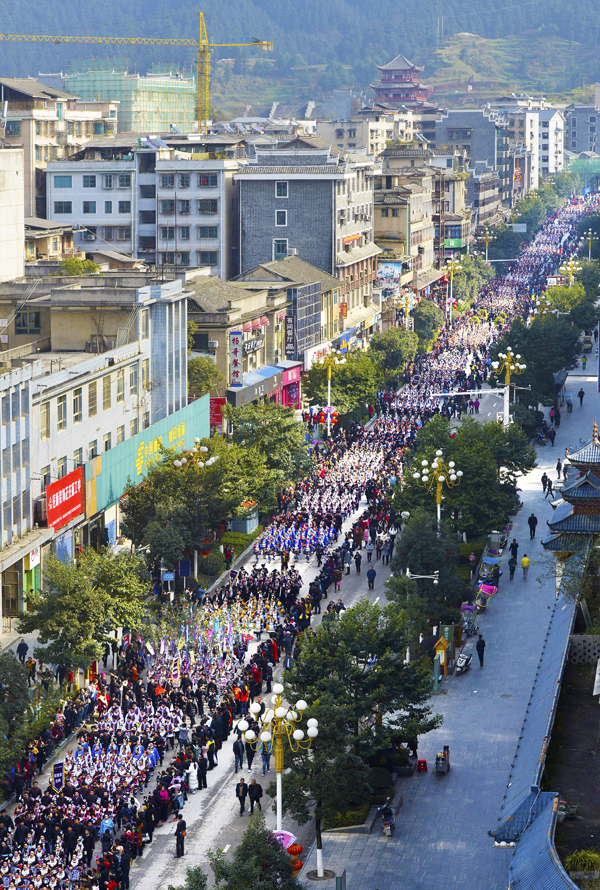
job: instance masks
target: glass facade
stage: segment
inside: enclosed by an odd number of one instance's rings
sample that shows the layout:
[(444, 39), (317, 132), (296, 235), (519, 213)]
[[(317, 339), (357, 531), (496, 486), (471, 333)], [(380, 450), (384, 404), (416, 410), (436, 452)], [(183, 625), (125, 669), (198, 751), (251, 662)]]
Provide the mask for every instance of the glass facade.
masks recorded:
[(321, 289), (320, 282), (289, 289), (288, 294), (291, 300), (293, 312), (296, 322), (296, 358), (298, 359), (303, 356), (304, 351), (318, 344), (321, 338)]

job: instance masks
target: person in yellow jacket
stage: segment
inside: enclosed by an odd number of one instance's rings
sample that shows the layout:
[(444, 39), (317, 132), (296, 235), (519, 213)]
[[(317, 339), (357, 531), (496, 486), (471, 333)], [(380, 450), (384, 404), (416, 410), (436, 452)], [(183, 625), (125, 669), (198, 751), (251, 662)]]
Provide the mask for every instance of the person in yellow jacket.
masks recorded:
[(526, 580), (530, 564), (530, 561), (526, 553), (521, 560), (521, 565), (523, 572), (523, 579)]

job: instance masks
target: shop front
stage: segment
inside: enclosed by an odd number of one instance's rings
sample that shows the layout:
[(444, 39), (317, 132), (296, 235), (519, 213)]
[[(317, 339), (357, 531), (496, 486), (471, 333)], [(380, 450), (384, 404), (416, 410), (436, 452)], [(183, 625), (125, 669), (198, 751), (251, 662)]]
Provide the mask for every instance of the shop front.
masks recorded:
[(303, 365), (304, 371), (308, 371), (312, 368), (314, 364), (318, 364), (331, 350), (332, 346), (332, 341), (324, 341), (319, 344), (304, 351), (303, 357), (304, 361)]
[(244, 373), (242, 377), (242, 386), (228, 388), (226, 394), (228, 403), (235, 407), (239, 407), (256, 402), (261, 402), (267, 399), (276, 401), (283, 385), (283, 369), (270, 366), (266, 366), (251, 372)]
[(339, 342), (339, 347), (338, 351), (343, 354), (357, 347), (357, 332), (355, 328), (350, 329), (345, 331), (340, 335)]
[(283, 369), (283, 379), (280, 402), (284, 405), (299, 410), (301, 401), (301, 375), (304, 364), (303, 362), (285, 361), (279, 364), (279, 367)]

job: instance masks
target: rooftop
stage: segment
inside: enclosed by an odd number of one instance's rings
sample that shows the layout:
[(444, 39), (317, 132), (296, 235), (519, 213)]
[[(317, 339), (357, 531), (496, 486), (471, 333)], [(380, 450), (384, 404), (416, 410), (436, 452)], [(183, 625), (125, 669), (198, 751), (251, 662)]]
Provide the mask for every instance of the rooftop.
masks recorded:
[(229, 281), (225, 281), (215, 276), (191, 281), (186, 284), (186, 291), (197, 308), (190, 310), (205, 313), (225, 312), (230, 308), (232, 301), (238, 301), (247, 297), (255, 295), (254, 291), (248, 290), (241, 285)]
[[(289, 256), (282, 259), (259, 265), (236, 278), (237, 281), (242, 281), (252, 274), (254, 282), (261, 281), (271, 283), (277, 280), (289, 283), (300, 283), (305, 284), (320, 281), (322, 292), (327, 292), (340, 287), (340, 280), (334, 277), (296, 256)], [(262, 269), (265, 277), (260, 277)]]
[(390, 70), (411, 70), (422, 71), (423, 68), (417, 66), (406, 58), (404, 55), (400, 54), (388, 63), (382, 66), (377, 66), (378, 70), (383, 71)]
[(72, 94), (50, 87), (31, 78), (20, 78), (0, 77), (0, 85), (24, 94), (32, 98), (51, 99), (77, 99), (78, 97)]

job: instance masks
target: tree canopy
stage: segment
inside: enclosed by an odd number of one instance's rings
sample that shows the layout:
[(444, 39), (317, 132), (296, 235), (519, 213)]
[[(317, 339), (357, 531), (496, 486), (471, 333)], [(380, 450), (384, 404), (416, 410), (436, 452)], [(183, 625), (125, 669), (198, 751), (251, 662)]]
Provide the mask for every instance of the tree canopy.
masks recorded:
[(198, 397), (198, 398), (212, 391), (212, 389), (224, 380), (223, 376), (212, 360), (206, 356), (196, 356), (188, 360), (188, 395)]
[[(340, 414), (345, 415), (375, 401), (378, 390), (383, 383), (384, 376), (378, 361), (366, 351), (345, 354), (345, 363), (335, 366), (332, 371), (331, 388), (331, 402)], [(311, 405), (327, 405), (327, 368), (323, 362), (314, 364), (308, 373), (304, 389), (305, 394)]]
[(394, 327), (385, 333), (375, 334), (370, 341), (370, 350), (378, 359), (387, 379), (394, 379), (399, 377), (406, 365), (414, 359), (419, 345), (418, 336), (412, 331), (398, 327)]
[(62, 561), (52, 552), (45, 560), (42, 590), (28, 604), (28, 611), (19, 617), (18, 632), (23, 634), (37, 632), (40, 645), (34, 651), (35, 658), (54, 664), (63, 663), (66, 667), (87, 669), (93, 661), (99, 658), (110, 631), (126, 626), (132, 629), (141, 626), (146, 616), (144, 599), (148, 589), (148, 577), (143, 557), (124, 552), (114, 556), (104, 549), (99, 554), (92, 548), (86, 548), (77, 558), (77, 563), (70, 559)]
[(413, 311), (414, 330), (422, 344), (428, 343), (436, 338), (439, 331), (444, 326), (444, 316), (442, 311), (436, 303), (426, 299), (422, 299)]
[[(216, 887), (220, 890), (284, 890), (304, 890), (295, 874), (291, 857), (267, 828), (261, 814), (254, 814), (250, 819), (249, 825), (240, 843), (235, 848), (229, 861), (222, 850), (209, 854), (211, 868), (214, 875)], [(184, 890), (204, 890), (197, 885)]]

